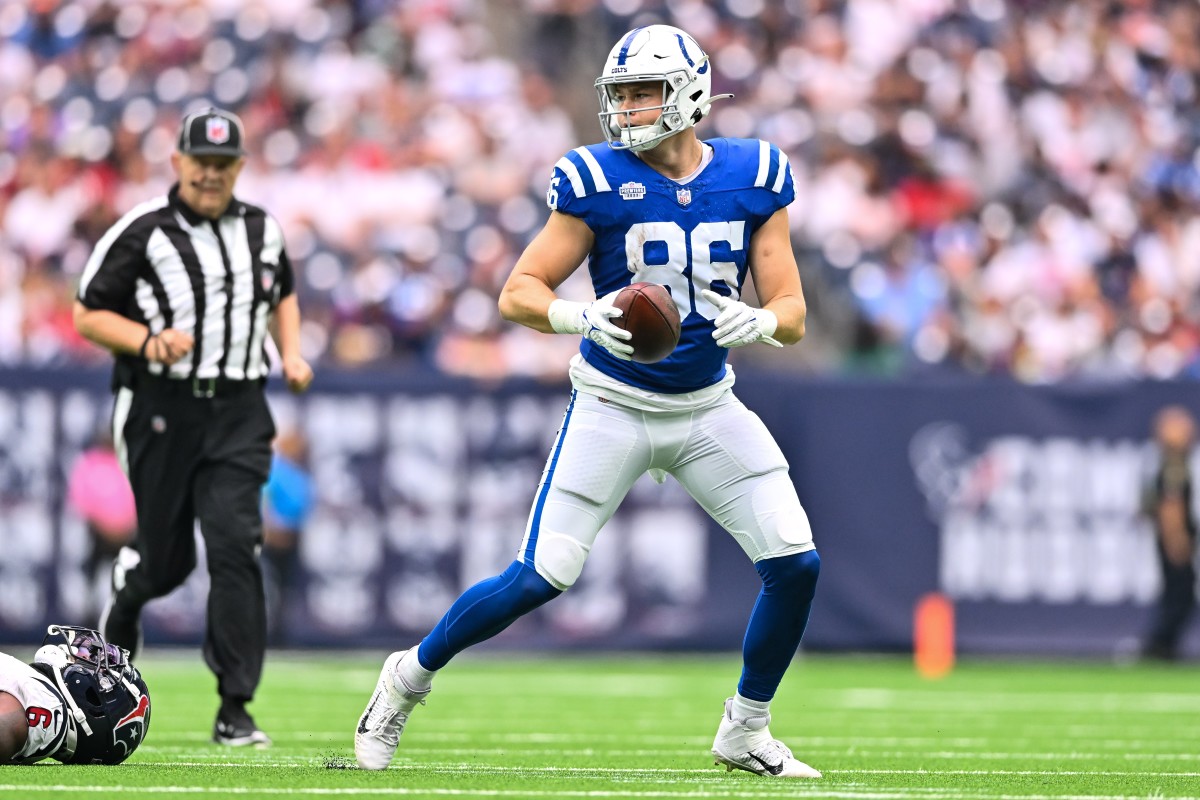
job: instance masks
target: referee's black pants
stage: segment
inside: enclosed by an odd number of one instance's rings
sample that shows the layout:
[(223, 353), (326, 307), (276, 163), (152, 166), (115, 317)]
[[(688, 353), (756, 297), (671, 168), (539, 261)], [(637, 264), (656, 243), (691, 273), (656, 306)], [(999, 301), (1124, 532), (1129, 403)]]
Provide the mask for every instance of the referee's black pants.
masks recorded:
[(198, 519), (205, 546), (210, 582), (203, 653), (206, 662), (218, 679), (218, 692), (224, 700), (251, 701), (261, 676), (266, 642), (266, 616), (263, 581), (258, 554), (262, 542), (261, 489), (268, 477), (275, 426), (260, 383), (160, 379), (143, 373), (137, 376), (134, 386), (118, 390), (114, 411), (114, 440), (125, 461), (138, 512), (137, 562), (119, 558), (114, 575), (114, 610), (122, 615), (137, 614), (149, 600), (166, 595), (183, 583), (196, 565), (194, 526)]

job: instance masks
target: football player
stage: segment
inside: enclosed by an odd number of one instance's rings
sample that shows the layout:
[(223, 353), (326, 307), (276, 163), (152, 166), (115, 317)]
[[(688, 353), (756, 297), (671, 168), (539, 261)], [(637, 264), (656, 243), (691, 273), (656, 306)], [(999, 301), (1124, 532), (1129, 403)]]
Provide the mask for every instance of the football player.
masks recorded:
[[(571, 150), (554, 166), (548, 192), (549, 220), (519, 259), (499, 298), (503, 317), (546, 333), (582, 335), (581, 349), (569, 368), (574, 390), (537, 491), (516, 560), (501, 574), (467, 589), (418, 647), (390, 654), (357, 729), (354, 748), (361, 768), (386, 768), (411, 711), (429, 695), (433, 674), (464, 648), (488, 638), (575, 584), (598, 532), (639, 477), (648, 471), (660, 483), (669, 473), (731, 534), (754, 563), (763, 583), (743, 644), (744, 665), (736, 691), (725, 703), (712, 750), (717, 763), (771, 777), (818, 778), (821, 773), (799, 760), (769, 732), (770, 704), (807, 625), (820, 565), (809, 524), (790, 479), (784, 455), (763, 423), (733, 395), (734, 373), (726, 364), (729, 349), (760, 343), (778, 347), (798, 341), (804, 333), (806, 307), (791, 241), (787, 208), (795, 194), (788, 158), (765, 140), (699, 139), (694, 128), (712, 109), (712, 64), (694, 38), (678, 28), (653, 24), (630, 31), (613, 46), (596, 86), (605, 143)], [(612, 323), (621, 313), (611, 302), (620, 289), (640, 280), (667, 286), (683, 320), (679, 345), (667, 359), (651, 364), (632, 362), (629, 333)], [(586, 260), (597, 299), (585, 304), (556, 297), (554, 290)], [(742, 300), (748, 276), (762, 305), (754, 308)]]
[(95, 630), (52, 624), (31, 665), (0, 652), (0, 763), (32, 764), (49, 757), (68, 764), (119, 764), (129, 757), (145, 738), (150, 720), (150, 702), (147, 687), (137, 669), (128, 661), (128, 652), (108, 643)]

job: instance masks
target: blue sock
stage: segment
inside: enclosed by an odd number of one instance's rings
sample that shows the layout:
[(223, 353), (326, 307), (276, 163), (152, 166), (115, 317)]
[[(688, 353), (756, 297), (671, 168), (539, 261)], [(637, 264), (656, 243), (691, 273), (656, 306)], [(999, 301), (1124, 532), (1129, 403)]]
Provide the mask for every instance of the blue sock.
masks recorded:
[(422, 667), (431, 670), (441, 669), (454, 655), (471, 646), (494, 636), (502, 631), (518, 618), (542, 605), (562, 593), (529, 567), (515, 560), (502, 574), (482, 581), (469, 588), (460, 596), (419, 646), (417, 656)]
[(761, 560), (755, 566), (763, 581), (763, 587), (751, 615), (743, 644), (744, 667), (738, 687), (739, 694), (751, 700), (768, 701), (772, 699), (800, 643), (808, 620), (820, 568), (820, 558), (815, 550), (793, 555)]

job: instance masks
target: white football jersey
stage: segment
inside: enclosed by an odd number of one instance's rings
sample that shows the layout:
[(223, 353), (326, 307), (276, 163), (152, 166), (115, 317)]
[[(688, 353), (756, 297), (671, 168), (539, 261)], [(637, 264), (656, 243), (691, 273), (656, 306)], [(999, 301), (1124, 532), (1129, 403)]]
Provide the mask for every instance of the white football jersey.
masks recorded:
[(67, 711), (61, 695), (49, 679), (25, 663), (7, 654), (0, 653), (0, 691), (13, 695), (25, 709), (29, 727), (27, 740), (24, 746), (13, 758), (16, 763), (31, 764), (51, 756), (60, 749), (68, 733), (66, 717)]

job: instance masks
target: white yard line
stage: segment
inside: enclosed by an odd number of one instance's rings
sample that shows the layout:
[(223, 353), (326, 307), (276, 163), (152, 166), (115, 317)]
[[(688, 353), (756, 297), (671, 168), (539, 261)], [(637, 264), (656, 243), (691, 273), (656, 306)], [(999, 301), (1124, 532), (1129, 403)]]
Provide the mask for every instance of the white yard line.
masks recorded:
[[(952, 797), (958, 800), (1145, 800), (1145, 796), (1056, 794), (1048, 795), (973, 792), (937, 787), (912, 787), (890, 790), (857, 790), (845, 788), (829, 788), (818, 783), (790, 782), (770, 785), (779, 787), (779, 791), (700, 790), (694, 789), (675, 791), (562, 790), (542, 791), (524, 789), (504, 790), (388, 787), (378, 788), (281, 787), (277, 788), (89, 785), (89, 791), (131, 794), (189, 794), (315, 796), (399, 796), (605, 798), (793, 798), (798, 796), (815, 795), (843, 800), (898, 800), (934, 796)], [(78, 792), (81, 787), (77, 785), (0, 784), (0, 792)], [(1172, 796), (1171, 800), (1200, 800), (1196, 797)]]
[[(485, 756), (511, 756), (515, 754), (523, 756), (620, 757), (706, 757), (693, 749), (618, 750), (600, 749), (526, 748), (479, 748), (445, 749), (406, 748), (405, 752), (408, 757)], [(1040, 762), (1083, 761), (1102, 760), (1107, 761), (1200, 762), (1200, 754), (1107, 754), (1079, 753), (989, 753), (940, 751), (920, 753), (922, 757), (949, 761), (980, 759), (994, 761)], [(852, 754), (857, 758), (902, 758), (913, 756), (912, 751), (878, 751), (856, 748)], [(821, 754), (823, 758), (848, 755), (845, 749), (808, 748), (804, 750), (805, 755)]]
[[(509, 773), (586, 773), (617, 776), (631, 774), (644, 778), (660, 775), (684, 775), (692, 777), (721, 777), (725, 774), (716, 767), (680, 769), (660, 768), (568, 767), (508, 767), (460, 762), (429, 762), (418, 764), (394, 763), (389, 769), (396, 771), (431, 771), (500, 774)], [(1200, 778), (1200, 771), (1088, 770), (1022, 770), (1000, 769), (976, 770), (936, 769), (824, 769), (829, 776), (888, 775), (1033, 777), (1065, 776), (1193, 778)], [(257, 761), (235, 762), (193, 761), (136, 762), (137, 767), (223, 767), (237, 769), (249, 767), (265, 767), (306, 769), (321, 768), (323, 759), (308, 758), (302, 763), (287, 761)], [(792, 785), (802, 786), (811, 784), (799, 782)]]

